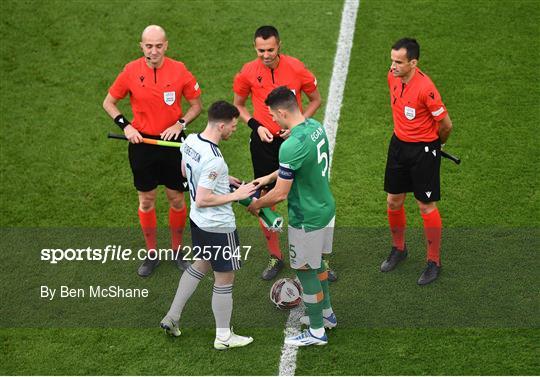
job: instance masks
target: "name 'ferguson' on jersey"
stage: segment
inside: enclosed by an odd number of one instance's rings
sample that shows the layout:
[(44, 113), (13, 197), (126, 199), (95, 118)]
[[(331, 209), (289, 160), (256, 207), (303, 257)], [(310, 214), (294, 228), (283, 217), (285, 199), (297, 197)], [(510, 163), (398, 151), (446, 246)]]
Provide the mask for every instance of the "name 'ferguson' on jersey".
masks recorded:
[(284, 179), (294, 179), (288, 198), (288, 205), (289, 225), (295, 228), (302, 228), (306, 231), (321, 229), (328, 225), (335, 215), (335, 201), (330, 189), (328, 178), (329, 168), (329, 144), (326, 134), (322, 125), (313, 119), (306, 119), (306, 121), (292, 128), (290, 135), (281, 145), (279, 153), (279, 176)]
[(199, 186), (210, 190), (217, 195), (222, 195), (230, 193), (228, 167), (219, 149), (218, 145), (210, 141), (205, 139), (199, 134), (189, 134), (181, 146), (181, 151), (185, 164), (186, 177), (188, 182), (191, 201), (190, 218), (198, 227), (206, 231), (217, 233), (230, 233), (236, 229), (235, 218), (231, 203), (224, 204), (219, 206), (200, 208), (195, 204), (197, 188)]

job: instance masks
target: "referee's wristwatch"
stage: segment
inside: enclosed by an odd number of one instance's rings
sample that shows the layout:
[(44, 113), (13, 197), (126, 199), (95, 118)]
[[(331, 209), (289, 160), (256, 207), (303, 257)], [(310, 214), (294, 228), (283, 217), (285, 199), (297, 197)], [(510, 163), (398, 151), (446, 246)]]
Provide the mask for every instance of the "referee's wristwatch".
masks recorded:
[(182, 130), (185, 130), (187, 128), (187, 124), (185, 120), (182, 118), (181, 118), (176, 122), (180, 123), (181, 127), (182, 125)]

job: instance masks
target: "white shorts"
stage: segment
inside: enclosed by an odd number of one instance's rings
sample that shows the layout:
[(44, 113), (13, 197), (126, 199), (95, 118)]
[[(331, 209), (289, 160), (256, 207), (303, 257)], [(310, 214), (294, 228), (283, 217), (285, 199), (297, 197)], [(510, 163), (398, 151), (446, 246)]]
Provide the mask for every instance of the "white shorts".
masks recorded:
[(335, 221), (335, 216), (325, 228), (307, 232), (301, 229), (288, 226), (289, 252), (290, 262), (292, 269), (299, 269), (303, 267), (307, 264), (311, 269), (317, 269), (321, 267), (322, 254), (330, 254), (332, 251), (333, 238)]

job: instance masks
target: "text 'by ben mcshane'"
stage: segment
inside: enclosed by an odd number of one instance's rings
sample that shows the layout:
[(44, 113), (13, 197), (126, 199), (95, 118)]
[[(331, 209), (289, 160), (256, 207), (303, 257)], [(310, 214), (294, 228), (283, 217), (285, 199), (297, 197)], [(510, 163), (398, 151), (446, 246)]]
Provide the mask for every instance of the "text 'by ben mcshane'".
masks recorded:
[(126, 288), (115, 285), (107, 286), (93, 285), (83, 288), (73, 288), (63, 285), (58, 288), (53, 288), (42, 285), (40, 288), (40, 298), (51, 300), (58, 298), (68, 299), (73, 298), (87, 298), (85, 297), (94, 298), (146, 298), (150, 295), (148, 289), (144, 288), (134, 288), (126, 287)]

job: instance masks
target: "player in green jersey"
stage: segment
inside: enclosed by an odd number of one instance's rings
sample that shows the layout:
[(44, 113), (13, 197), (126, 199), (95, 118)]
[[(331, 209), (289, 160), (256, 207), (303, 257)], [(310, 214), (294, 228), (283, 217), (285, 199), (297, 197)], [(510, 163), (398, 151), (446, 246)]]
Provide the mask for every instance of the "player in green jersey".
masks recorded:
[(299, 109), (294, 93), (286, 87), (282, 86), (273, 90), (268, 96), (265, 102), (274, 120), (283, 128), (290, 131), (290, 135), (282, 144), (279, 151), (279, 170), (269, 175), (255, 179), (260, 187), (276, 180), (276, 186), (259, 200), (254, 200), (248, 209), (255, 216), (262, 207), (270, 207), (286, 199), (288, 203), (289, 226), (288, 230), (291, 267), (295, 269), (303, 289), (303, 300), (306, 306), (308, 316), (302, 317), (300, 321), (310, 327), (299, 335), (287, 338), (284, 343), (299, 346), (328, 344), (325, 329), (335, 327), (337, 322), (331, 306), (328, 282), (328, 274), (322, 262), (322, 254), (331, 253), (335, 218), (335, 201), (331, 192), (328, 179), (329, 167), (329, 144), (323, 125), (312, 119), (306, 119)]

